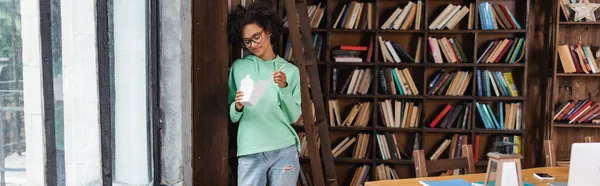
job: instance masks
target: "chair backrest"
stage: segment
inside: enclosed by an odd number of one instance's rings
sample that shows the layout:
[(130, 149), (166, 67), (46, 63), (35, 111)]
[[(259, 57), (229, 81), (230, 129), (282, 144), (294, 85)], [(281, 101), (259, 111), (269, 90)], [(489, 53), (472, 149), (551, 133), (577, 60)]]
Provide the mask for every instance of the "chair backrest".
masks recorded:
[(552, 140), (544, 140), (544, 145), (543, 143), (545, 162), (545, 166), (548, 167), (553, 167), (557, 166), (556, 159), (556, 154), (554, 146), (554, 141)]
[(424, 150), (413, 150), (413, 158), (415, 162), (415, 167), (416, 177), (427, 177), (429, 173), (443, 171), (458, 169), (466, 169), (466, 174), (471, 174), (475, 173), (472, 145), (462, 145), (461, 157), (457, 158), (450, 159), (432, 160), (426, 160)]

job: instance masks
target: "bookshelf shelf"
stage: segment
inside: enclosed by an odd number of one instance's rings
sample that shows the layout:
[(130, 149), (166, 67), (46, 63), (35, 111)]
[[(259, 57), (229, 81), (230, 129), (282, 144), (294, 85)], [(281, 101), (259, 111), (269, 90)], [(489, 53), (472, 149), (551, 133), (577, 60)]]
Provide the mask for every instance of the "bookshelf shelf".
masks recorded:
[(331, 127), (330, 125), (329, 129), (333, 131), (370, 131), (373, 129), (369, 126), (365, 127), (361, 127), (345, 126), (342, 127), (340, 126)]
[(600, 25), (600, 22), (580, 22), (564, 21), (560, 21), (559, 24), (562, 25)]
[(412, 160), (381, 160), (377, 159), (376, 158), (375, 163), (380, 164), (393, 164), (410, 165), (414, 165), (414, 161)]
[[(489, 1), (493, 4), (506, 4), (517, 20), (524, 29), (515, 29), (481, 30), (478, 4), (484, 2), (479, 0), (464, 1), (430, 0), (421, 0), (422, 4), (420, 30), (415, 30), (415, 23), (404, 30), (380, 29), (388, 17), (392, 15), (397, 8), (404, 9), (409, 1), (385, 0), (357, 0), (356, 2), (374, 3), (372, 27), (365, 29), (347, 29), (333, 28), (343, 6), (351, 4), (352, 0), (307, 0), (308, 4), (327, 4), (326, 11), (321, 27), (310, 29), (315, 34), (319, 34), (323, 39), (319, 64), (325, 64), (319, 66), (322, 88), (325, 95), (326, 119), (329, 123), (329, 109), (328, 100), (338, 100), (341, 120), (346, 118), (354, 105), (360, 102), (376, 103), (371, 106), (368, 127), (328, 127), (331, 143), (335, 146), (347, 137), (354, 136), (358, 133), (370, 133), (367, 157), (372, 159), (349, 159), (349, 153), (335, 159), (338, 182), (348, 186), (358, 166), (385, 164), (394, 165), (401, 177), (414, 175), (413, 160), (404, 157), (400, 160), (381, 160), (377, 138), (378, 134), (390, 134), (397, 138), (398, 148), (403, 150), (412, 149), (416, 138), (420, 144), (419, 148), (428, 152), (436, 150), (440, 142), (456, 134), (467, 135), (469, 144), (473, 144), (477, 136), (481, 135), (480, 144), (480, 155), (487, 153), (490, 140), (483, 136), (496, 136), (519, 135), (525, 139), (523, 130), (494, 130), (473, 128), (481, 123), (476, 107), (471, 107), (470, 125), (465, 129), (428, 128), (431, 120), (443, 105), (448, 104), (454, 105), (465, 102), (481, 101), (487, 104), (503, 101), (523, 102), (528, 98), (524, 96), (516, 97), (478, 97), (475, 73), (478, 69), (508, 72), (512, 72), (515, 76), (514, 81), (522, 95), (527, 95), (525, 88), (527, 83), (527, 65), (529, 42), (525, 44), (522, 52), (526, 55), (516, 64), (504, 63), (489, 64), (473, 62), (480, 57), (488, 44), (493, 41), (506, 38), (523, 37), (528, 38), (530, 24), (528, 22), (529, 8), (530, 0), (511, 0)], [(378, 102), (382, 102), (389, 99), (396, 101), (413, 102), (419, 107), (417, 128), (397, 128), (383, 127), (385, 120)], [(462, 71), (472, 73), (470, 83), (465, 90), (463, 96), (427, 95), (429, 83), (441, 69), (450, 72)], [(380, 72), (393, 68), (407, 69), (420, 95), (406, 96), (387, 94), (383, 87)], [(469, 7), (469, 3), (473, 3), (474, 13), (471, 30), (468, 25), (468, 14), (451, 29), (432, 30), (428, 27), (434, 20), (449, 4), (459, 5)], [(333, 84), (337, 90), (342, 90), (348, 78), (352, 77), (352, 68), (373, 70), (368, 94), (340, 94), (333, 91)], [(341, 46), (368, 46), (373, 38), (372, 58), (369, 63), (334, 62), (334, 50), (339, 50)], [(381, 47), (378, 37), (397, 45), (405, 52), (396, 53), (403, 62), (407, 56), (399, 56), (405, 53), (414, 59), (420, 51), (419, 63), (409, 62), (392, 63), (383, 61), (386, 47)], [(461, 63), (446, 63), (449, 59), (442, 53), (443, 63), (435, 63), (428, 37), (441, 41), (446, 38), (450, 45), (440, 48), (441, 52), (458, 51)], [(286, 40), (282, 38), (277, 47), (281, 54), (285, 52)], [(385, 83), (391, 83), (395, 87), (393, 78), (384, 73)], [(372, 166), (368, 178), (372, 181), (376, 174)], [(359, 57), (366, 61), (367, 52), (361, 51)], [(477, 166), (487, 166), (487, 161), (480, 161)], [(298, 131), (304, 131), (303, 126), (293, 126)], [(522, 106), (522, 113), (526, 113), (526, 106)], [(303, 157), (302, 161), (307, 162), (309, 158)], [(523, 119), (522, 126), (528, 126)], [(390, 92), (390, 84), (386, 88)], [(409, 0), (415, 3), (419, 0)], [(420, 48), (416, 47), (420, 41)], [(409, 155), (413, 152), (404, 152)], [(353, 145), (348, 151), (352, 151)], [(522, 150), (526, 143), (521, 146)]]
[(575, 123), (571, 124), (565, 123), (556, 123), (555, 122), (554, 127), (561, 128), (600, 128), (600, 124), (585, 124)]
[(439, 100), (470, 100), (475, 98), (472, 96), (426, 96), (426, 99)]
[(423, 130), (424, 132), (437, 133), (469, 133), (472, 132), (468, 129), (464, 129), (448, 128), (447, 128), (424, 128)]
[(514, 64), (508, 63), (479, 63), (475, 65), (478, 67), (525, 67), (525, 64), (523, 63), (512, 63)]
[(561, 77), (600, 77), (600, 74), (589, 74), (573, 73), (556, 73), (556, 76)]
[(524, 29), (505, 29), (507, 30), (501, 29), (497, 29), (499, 30), (477, 30), (475, 31), (476, 33), (487, 34), (507, 33), (525, 33), (528, 31)]
[(401, 128), (383, 127), (376, 127), (375, 131), (386, 132), (417, 132), (422, 131), (422, 128)]
[(476, 98), (477, 100), (492, 101), (521, 101), (525, 100), (525, 97), (521, 96), (517, 97), (501, 96), (493, 97), (489, 97), (477, 96)]
[(398, 67), (422, 67), (426, 65), (422, 63), (402, 62), (404, 63), (390, 63), (380, 62), (378, 63), (379, 67), (387, 67), (391, 68)]
[(523, 134), (523, 130), (508, 130), (490, 129), (474, 129), (472, 130), (474, 133), (489, 134)]
[(425, 33), (425, 31), (423, 30), (383, 30), (379, 29), (378, 31), (377, 29), (377, 32), (382, 33)]

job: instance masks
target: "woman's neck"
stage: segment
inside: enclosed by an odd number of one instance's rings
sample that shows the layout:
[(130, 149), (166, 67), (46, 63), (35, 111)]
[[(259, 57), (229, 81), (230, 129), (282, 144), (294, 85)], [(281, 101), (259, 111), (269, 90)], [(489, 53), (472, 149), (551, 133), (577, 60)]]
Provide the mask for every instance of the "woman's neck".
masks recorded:
[(264, 61), (268, 61), (274, 59), (276, 56), (272, 48), (273, 47), (269, 47), (263, 55), (259, 56), (258, 57), (262, 59)]

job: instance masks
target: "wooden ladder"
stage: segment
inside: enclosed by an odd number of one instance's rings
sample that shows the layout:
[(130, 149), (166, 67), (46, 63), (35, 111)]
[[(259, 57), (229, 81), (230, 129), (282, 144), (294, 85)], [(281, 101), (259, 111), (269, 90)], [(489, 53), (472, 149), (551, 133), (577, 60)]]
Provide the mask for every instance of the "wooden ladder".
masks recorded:
[[(315, 112), (315, 118), (310, 114), (302, 114), (303, 121), (306, 135), (311, 169), (312, 170), (313, 182), (315, 186), (322, 186), (324, 185), (337, 186), (336, 172), (331, 148), (327, 123), (321, 87), (312, 35), (309, 25), (309, 19), (305, 0), (283, 0), (287, 14), (289, 29), (289, 36), (292, 40), (293, 55), (300, 73), (302, 113), (313, 113), (311, 105), (311, 96), (312, 94)], [(322, 162), (316, 142), (319, 135), (322, 152), (323, 160)], [(325, 177), (324, 179), (323, 168), (325, 169)], [(324, 163), (323, 167), (321, 162)]]

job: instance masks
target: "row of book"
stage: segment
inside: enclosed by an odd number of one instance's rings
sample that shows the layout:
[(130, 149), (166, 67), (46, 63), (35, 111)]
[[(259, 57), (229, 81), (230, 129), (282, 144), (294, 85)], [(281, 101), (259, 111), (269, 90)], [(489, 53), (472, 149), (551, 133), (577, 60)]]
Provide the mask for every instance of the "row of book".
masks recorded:
[(443, 63), (444, 61), (442, 57), (442, 53), (445, 58), (447, 63), (465, 63), (469, 61), (467, 57), (464, 52), (462, 45), (459, 39), (455, 38), (455, 37), (448, 39), (445, 37), (439, 39), (431, 37), (428, 37), (428, 41), (430, 49), (430, 53), (435, 63)]
[[(339, 93), (342, 94), (366, 94), (370, 88), (373, 76), (372, 71), (370, 68), (365, 69), (355, 68), (347, 79)], [(333, 90), (335, 93), (337, 85), (336, 83), (337, 77), (337, 69), (334, 69), (333, 71), (334, 77)]]
[(468, 140), (469, 136), (468, 135), (464, 135), (454, 134), (452, 138), (446, 139), (442, 142), (442, 143), (430, 157), (429, 160), (437, 160), (450, 146), (448, 153), (448, 157), (452, 159), (453, 158), (462, 156), (462, 145), (464, 145), (468, 144)]
[(385, 40), (384, 41), (380, 35), (379, 37), (379, 44), (382, 56), (384, 62), (393, 62), (397, 63), (404, 62), (410, 62), (419, 63), (421, 56), (421, 47), (422, 39), (420, 36), (418, 40), (416, 53), (414, 58), (396, 42)]
[(477, 84), (477, 96), (492, 96), (493, 93), (496, 96), (510, 96), (515, 97), (519, 96), (519, 92), (514, 82), (513, 77), (511, 72), (505, 72), (503, 73), (499, 71), (479, 70), (479, 68), (476, 72)]
[(376, 166), (375, 171), (375, 179), (376, 181), (385, 180), (391, 180), (400, 179), (399, 175), (396, 171), (396, 170), (387, 165), (383, 164), (379, 164), (381, 165)]
[(379, 71), (381, 87), (382, 92), (387, 94), (389, 93), (395, 95), (419, 95), (419, 91), (415, 83), (409, 70), (407, 69), (389, 68), (387, 69), (383, 69)]
[(428, 95), (436, 95), (457, 96), (463, 96), (469, 84), (473, 72), (463, 71), (456, 71), (446, 72), (442, 69), (436, 74), (434, 79), (429, 83), (428, 88)]
[(451, 30), (469, 13), (468, 22), (468, 29), (472, 29), (473, 22), (474, 18), (473, 14), (474, 8), (474, 4), (470, 3), (469, 7), (466, 6), (449, 4), (433, 21), (429, 26), (430, 30), (442, 29), (447, 28)]
[[(321, 59), (321, 54), (323, 43), (324, 37), (318, 34), (313, 34), (313, 46), (315, 49), (315, 56), (317, 60), (320, 59)], [(294, 59), (293, 55), (292, 42), (291, 37), (288, 37), (286, 44), (286, 48), (285, 49), (283, 58), (288, 61), (293, 61)]]
[(525, 38), (519, 37), (511, 39), (502, 39), (494, 41), (489, 42), (486, 48), (482, 54), (477, 61), (477, 63), (500, 63), (504, 56), (504, 63), (517, 63), (523, 59), (525, 52), (523, 52), (525, 43)]
[(331, 52), (335, 62), (363, 62), (363, 56), (367, 56), (365, 62), (370, 62), (371, 58), (372, 58), (373, 48), (373, 40), (371, 39), (369, 46), (355, 46), (345, 45), (339, 46), (339, 49), (335, 49)]
[(405, 30), (413, 26), (415, 30), (419, 30), (421, 22), (423, 5), (422, 1), (417, 1), (417, 3), (410, 1), (403, 7), (405, 8), (397, 7), (395, 10), (387, 19), (381, 27), (383, 29)]
[(471, 125), (473, 115), (471, 111), (472, 105), (471, 103), (464, 103), (453, 106), (448, 103), (432, 121), (429, 125), (431, 128), (435, 128), (439, 126), (441, 128), (450, 128), (465, 129), (469, 129)]
[[(319, 3), (316, 5), (311, 5), (307, 7), (307, 11), (309, 18), (309, 24), (311, 28), (318, 28), (322, 21), (324, 16), (326, 13), (326, 5), (320, 6), (323, 4)], [(288, 28), (289, 26), (287, 16), (283, 18), (284, 23), (284, 27)]]
[(339, 105), (338, 100), (333, 99), (328, 101), (329, 108), (328, 110), (329, 112), (330, 126), (347, 126), (366, 127), (370, 120), (372, 111), (372, 107), (373, 107), (371, 102), (363, 102), (355, 104), (353, 106), (349, 113), (344, 120), (341, 120), (340, 114), (341, 112)]
[(502, 4), (491, 4), (488, 2), (484, 2), (479, 5), (479, 13), (481, 22), (481, 26), (483, 30), (495, 30), (499, 29), (498, 25), (504, 29), (521, 29), (520, 25), (513, 15), (511, 11)]
[(379, 107), (383, 122), (382, 122), (385, 127), (402, 128), (415, 128), (419, 127), (421, 112), (421, 105), (414, 102), (395, 100), (393, 101), (389, 99), (384, 101), (379, 102)]
[[(300, 132), (299, 131), (298, 136), (300, 140), (300, 145), (301, 149), (299, 153), (299, 156), (302, 157), (308, 157), (309, 155), (307, 143), (308, 142), (307, 139), (306, 133), (302, 132)], [(317, 149), (320, 149), (320, 139), (321, 138), (317, 137), (317, 143), (316, 141)]]
[(557, 47), (558, 52), (561, 64), (565, 73), (587, 73), (585, 74), (594, 73), (600, 73), (600, 50), (598, 50), (598, 47), (594, 47), (596, 52), (595, 58), (591, 46), (586, 46), (579, 44), (575, 45), (562, 45)]
[(332, 150), (333, 157), (335, 158), (339, 156), (344, 152), (351, 146), (356, 142), (352, 156), (353, 159), (363, 159), (367, 158), (367, 155), (370, 149), (369, 148), (370, 134), (366, 133), (359, 133), (356, 137), (352, 136), (352, 137), (348, 136), (334, 148)]
[(575, 123), (589, 123), (600, 119), (600, 104), (593, 101), (588, 98), (584, 100), (572, 100), (565, 103), (560, 106), (554, 117), (554, 121), (562, 121), (570, 123), (568, 124)]
[(401, 160), (403, 155), (408, 156), (403, 152), (399, 150), (397, 142), (395, 135), (391, 133), (385, 133), (383, 134), (377, 134), (377, 142), (379, 149), (379, 153), (382, 160)]
[(523, 128), (521, 124), (522, 120), (522, 103), (511, 103), (497, 102), (497, 111), (498, 115), (496, 116), (492, 110), (490, 104), (478, 103), (476, 101), (476, 107), (482, 121), (486, 129), (496, 129), (519, 130)]
[(341, 29), (372, 29), (374, 13), (375, 13), (374, 8), (374, 4), (372, 3), (352, 1), (343, 5), (343, 6), (333, 26), (334, 29), (338, 28)]
[(368, 181), (370, 178), (370, 173), (369, 175), (370, 167), (369, 165), (363, 165), (359, 167), (358, 167), (355, 172), (352, 180), (349, 186), (363, 186), (367, 180)]

